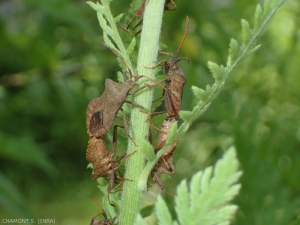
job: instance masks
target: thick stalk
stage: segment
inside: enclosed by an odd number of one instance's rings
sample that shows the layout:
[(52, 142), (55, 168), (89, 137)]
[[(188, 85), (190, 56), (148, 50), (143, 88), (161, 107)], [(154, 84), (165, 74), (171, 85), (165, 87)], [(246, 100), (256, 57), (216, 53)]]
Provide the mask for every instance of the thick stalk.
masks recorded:
[[(149, 124), (146, 122), (147, 114), (141, 112), (139, 108), (135, 107), (132, 109), (130, 125), (131, 123), (130, 133), (137, 145), (136, 147), (130, 140), (128, 146), (128, 154), (136, 150), (138, 151), (126, 160), (126, 167), (125, 177), (133, 181), (125, 181), (123, 188), (121, 210), (119, 220), (121, 225), (133, 225), (137, 214), (140, 210), (142, 197), (145, 190), (143, 190), (142, 186), (138, 186), (138, 182), (145, 164), (145, 159), (139, 147), (140, 140), (147, 139), (149, 130)], [(140, 75), (144, 75), (154, 79), (155, 75), (153, 69), (146, 69), (153, 67), (157, 59), (159, 39), (161, 28), (164, 4), (166, 0), (152, 0), (147, 2), (144, 14), (140, 45), (137, 64), (137, 70)], [(150, 111), (153, 97), (152, 89), (148, 88), (144, 91), (138, 92), (133, 101), (145, 107), (145, 110)], [(146, 78), (138, 84), (141, 85), (145, 82), (150, 83)], [(143, 187), (147, 186), (145, 183)]]

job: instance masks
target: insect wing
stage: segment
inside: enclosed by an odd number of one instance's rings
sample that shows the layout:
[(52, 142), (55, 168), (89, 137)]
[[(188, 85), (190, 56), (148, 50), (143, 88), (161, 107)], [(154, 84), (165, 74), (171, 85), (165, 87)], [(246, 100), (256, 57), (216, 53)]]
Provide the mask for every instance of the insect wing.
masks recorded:
[(90, 121), (90, 125), (89, 130), (93, 135), (100, 130), (103, 126), (103, 110), (99, 111), (98, 111), (93, 114)]

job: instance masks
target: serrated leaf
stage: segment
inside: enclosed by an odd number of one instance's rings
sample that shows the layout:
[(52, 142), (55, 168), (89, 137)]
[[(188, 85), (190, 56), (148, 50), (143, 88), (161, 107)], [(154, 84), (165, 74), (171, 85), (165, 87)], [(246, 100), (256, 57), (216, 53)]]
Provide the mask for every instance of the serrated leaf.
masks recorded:
[(215, 80), (218, 81), (222, 80), (222, 79), (224, 75), (224, 68), (223, 66), (219, 66), (219, 65), (213, 62), (209, 61), (208, 63), (208, 67), (210, 70)]
[(201, 188), (200, 190), (200, 185), (199, 185), (202, 175), (203, 177), (203, 172), (201, 171), (197, 173), (193, 175), (193, 176), (190, 183), (191, 199), (190, 197), (191, 201), (191, 207), (195, 207), (193, 206), (197, 204), (197, 199), (199, 195)]
[(199, 100), (204, 101), (208, 98), (208, 95), (205, 90), (202, 89), (195, 86), (192, 86), (192, 90), (194, 94)]
[(228, 222), (235, 212), (238, 207), (229, 203), (240, 189), (240, 184), (235, 184), (241, 175), (241, 173), (238, 169), (238, 163), (236, 156), (235, 150), (232, 146), (224, 155), (223, 158), (218, 161), (214, 167), (209, 167), (204, 170), (197, 173), (193, 176), (189, 186), (190, 192), (188, 192), (187, 182), (184, 179), (177, 188), (177, 195), (175, 198), (177, 216), (180, 224), (199, 225), (197, 224), (206, 225), (213, 225)]
[(177, 188), (177, 195), (175, 199), (175, 205), (176, 203), (175, 209), (177, 213), (178, 219), (180, 222), (180, 224), (190, 224), (190, 219), (189, 200), (188, 189), (186, 180), (183, 180), (179, 185)]
[(97, 4), (93, 3), (95, 2), (87, 1), (86, 3), (93, 9), (97, 12), (103, 12), (104, 9), (102, 5), (97, 2)]
[(263, 18), (263, 11), (259, 3), (256, 8), (254, 20), (254, 26), (253, 31), (254, 33), (257, 32), (259, 25), (260, 25)]
[(231, 66), (232, 61), (236, 60), (239, 54), (239, 47), (238, 42), (234, 39), (232, 38), (230, 42), (229, 55), (229, 57), (227, 63), (227, 67)]
[(136, 45), (136, 38), (134, 37), (131, 41), (127, 49), (127, 52), (129, 56), (133, 51)]
[(114, 18), (115, 23), (118, 23), (122, 18), (124, 14), (121, 14), (117, 16)]
[(104, 42), (105, 42), (107, 46), (116, 51), (118, 50), (118, 53), (120, 57), (122, 57), (129, 68), (132, 68), (132, 65), (129, 56), (126, 51), (126, 49), (122, 40), (119, 34), (118, 27), (117, 29), (116, 23), (122, 18), (123, 14), (117, 15), (119, 16), (113, 17), (113, 16), (110, 10), (110, 6), (109, 5), (111, 1), (109, 0), (101, 0), (101, 4), (97, 2), (97, 4), (91, 2), (87, 2), (91, 7), (97, 11), (97, 15), (99, 23), (103, 31)]
[(172, 218), (167, 206), (165, 202), (160, 195), (157, 198), (157, 200), (155, 206), (156, 214), (160, 225), (172, 225)]
[(273, 1), (269, 0), (266, 0), (264, 3), (263, 13), (263, 17), (267, 16), (265, 15), (268, 14), (270, 12), (271, 8), (271, 2)]
[(241, 20), (242, 32), (242, 37), (243, 45), (247, 45), (247, 44), (251, 38), (251, 29), (249, 24), (248, 21), (247, 21), (243, 19)]
[(226, 215), (234, 215), (235, 211), (237, 210), (237, 206), (233, 205), (228, 205), (230, 206), (225, 206), (219, 209), (216, 209), (211, 212), (212, 213), (207, 213), (202, 219), (202, 223), (207, 225), (210, 224), (214, 225), (215, 224), (219, 224), (225, 222), (227, 222), (231, 217), (227, 218), (229, 219), (224, 220), (224, 218), (229, 217)]
[(191, 122), (192, 112), (190, 111), (181, 111), (179, 112), (180, 118), (181, 118), (185, 121), (189, 122), (190, 120)]
[(137, 214), (134, 224), (135, 225), (141, 225), (145, 224), (143, 219), (141, 215), (139, 214)]
[(115, 46), (111, 41), (107, 34), (104, 34), (103, 36), (104, 42), (108, 47), (115, 50), (116, 52), (117, 50)]
[(154, 161), (156, 158), (153, 147), (149, 142), (144, 139), (142, 139), (139, 144), (139, 150), (143, 152), (143, 154), (148, 161)]

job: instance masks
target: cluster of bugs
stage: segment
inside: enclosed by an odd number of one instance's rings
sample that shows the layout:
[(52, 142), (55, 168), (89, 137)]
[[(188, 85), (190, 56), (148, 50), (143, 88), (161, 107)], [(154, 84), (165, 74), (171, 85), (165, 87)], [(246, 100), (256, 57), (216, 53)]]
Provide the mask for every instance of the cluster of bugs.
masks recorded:
[[(137, 107), (144, 108), (142, 106), (126, 100), (127, 96), (147, 87), (153, 87), (147, 84), (142, 87), (132, 90), (137, 81), (144, 76), (140, 75), (133, 76), (132, 72), (121, 57), (117, 55), (117, 53), (113, 51), (127, 67), (128, 78), (124, 72), (124, 83), (119, 83), (110, 79), (106, 79), (104, 92), (101, 96), (90, 101), (87, 107), (86, 114), (86, 123), (87, 133), (89, 137), (86, 153), (86, 157), (87, 161), (93, 164), (92, 180), (96, 180), (100, 177), (107, 177), (109, 181), (108, 188), (108, 201), (113, 206), (110, 200), (110, 192), (127, 180), (120, 171), (120, 167), (126, 159), (135, 152), (128, 155), (124, 153), (115, 160), (117, 144), (117, 127), (124, 128), (131, 141), (136, 145), (133, 139), (129, 136), (127, 120), (123, 111), (124, 126), (115, 125), (113, 129), (113, 149), (112, 153), (108, 148), (103, 137), (110, 130), (119, 110), (124, 111), (122, 109), (123, 103), (129, 103)], [(170, 132), (170, 128), (179, 118), (179, 111), (181, 110), (183, 90), (186, 79), (181, 67), (177, 66), (178, 61), (185, 59), (189, 61), (189, 59), (184, 57), (178, 59), (178, 55), (187, 34), (189, 27), (189, 21), (187, 16), (187, 24), (185, 33), (181, 42), (175, 54), (173, 55), (169, 53), (159, 52), (170, 56), (170, 60), (157, 63), (151, 70), (161, 65), (166, 85), (163, 85), (158, 82), (147, 77), (146, 78), (163, 88), (163, 94), (165, 102), (165, 111), (150, 113), (147, 120), (151, 126), (160, 131), (155, 149), (155, 154), (161, 150), (165, 146), (168, 133)], [(159, 159), (152, 170), (151, 177), (158, 187), (165, 191), (164, 186), (160, 178), (160, 174), (175, 174), (175, 168), (171, 159), (178, 142), (179, 141), (175, 141)], [(92, 218), (91, 225), (102, 224), (113, 224), (116, 218), (112, 220), (108, 220), (105, 212), (102, 208), (102, 212)], [(135, 17), (140, 17), (141, 21), (133, 28), (135, 29), (142, 25), (146, 0), (143, 0), (141, 5), (130, 20), (127, 27), (129, 27)], [(152, 115), (166, 113), (167, 117), (160, 128), (155, 127), (152, 123), (150, 119)], [(173, 0), (166, 0), (163, 10), (176, 10), (176, 6)], [(100, 221), (96, 217), (103, 214), (104, 220)]]
[[(189, 19), (187, 16), (186, 21), (187, 21), (186, 30), (182, 40), (175, 54), (173, 55), (169, 53), (161, 52), (162, 54), (166, 54), (170, 56), (169, 62), (165, 61), (162, 61), (156, 64), (155, 67), (162, 66), (162, 68), (166, 83), (164, 96), (165, 102), (165, 106), (167, 117), (163, 122), (160, 130), (154, 126), (153, 127), (161, 131), (160, 132), (157, 142), (157, 146), (154, 150), (155, 154), (164, 147), (169, 132), (172, 125), (175, 121), (179, 119), (179, 113), (181, 109), (182, 103), (183, 89), (186, 82), (185, 76), (181, 67), (177, 66), (177, 62), (184, 59), (190, 61), (188, 58), (184, 57), (178, 58), (178, 55), (181, 48), (186, 37), (189, 27)], [(177, 145), (178, 141), (173, 142), (166, 151), (159, 159), (155, 165), (151, 173), (152, 180), (164, 191), (164, 186), (160, 178), (161, 174), (175, 174), (175, 168), (172, 162), (172, 156), (175, 149)], [(165, 112), (158, 112), (152, 114), (160, 114)], [(148, 121), (151, 115), (151, 113), (148, 117)]]
[[(122, 106), (125, 102), (132, 103), (125, 100), (135, 83), (140, 77), (136, 77), (135, 79), (129, 79), (124, 81), (124, 83), (117, 83), (110, 79), (105, 79), (105, 89), (101, 97), (93, 99), (87, 106), (86, 117), (86, 126), (89, 137), (88, 145), (86, 153), (86, 159), (93, 164), (92, 180), (95, 180), (100, 177), (108, 177), (109, 181), (108, 190), (108, 199), (111, 205), (114, 205), (110, 202), (109, 195), (114, 188), (114, 184), (120, 179), (122, 184), (126, 179), (122, 175), (119, 169), (125, 159), (131, 155), (122, 154), (119, 158), (115, 160), (114, 157), (116, 153), (117, 131), (117, 127), (123, 127), (127, 130), (127, 125), (123, 126), (118, 125), (114, 126), (113, 143), (113, 153), (110, 152), (103, 139), (103, 137), (109, 130), (119, 110), (121, 110)], [(122, 162), (118, 166), (117, 164), (118, 160)], [(130, 78), (132, 78), (132, 74), (130, 71)], [(123, 123), (126, 124), (126, 118)]]

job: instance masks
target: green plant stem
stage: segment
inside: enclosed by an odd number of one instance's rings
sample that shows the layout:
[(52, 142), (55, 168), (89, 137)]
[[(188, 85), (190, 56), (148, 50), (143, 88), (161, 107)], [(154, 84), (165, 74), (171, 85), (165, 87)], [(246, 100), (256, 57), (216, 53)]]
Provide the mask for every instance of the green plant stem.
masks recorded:
[[(133, 225), (137, 214), (140, 210), (142, 196), (145, 191), (143, 187), (148, 186), (145, 184), (139, 187), (138, 182), (145, 164), (145, 157), (139, 149), (139, 141), (143, 139), (148, 139), (149, 125), (146, 121), (147, 115), (146, 113), (141, 112), (139, 108), (135, 107), (132, 109), (130, 125), (131, 123), (130, 133), (131, 137), (136, 141), (137, 147), (129, 140), (127, 155), (137, 150), (137, 152), (126, 160), (125, 169), (126, 167), (125, 177), (131, 180), (124, 183), (122, 195), (121, 208), (119, 220), (121, 225)], [(154, 79), (155, 74), (153, 69), (148, 69), (154, 66), (154, 63), (157, 59), (159, 39), (161, 28), (164, 4), (166, 0), (150, 0), (146, 5), (143, 20), (143, 26), (137, 64), (137, 69), (138, 73)], [(150, 111), (153, 97), (152, 89), (148, 88), (143, 91), (138, 92), (134, 99), (134, 102), (143, 106), (144, 106), (145, 110)], [(147, 79), (144, 79), (138, 83), (141, 85), (145, 82), (150, 83)]]

